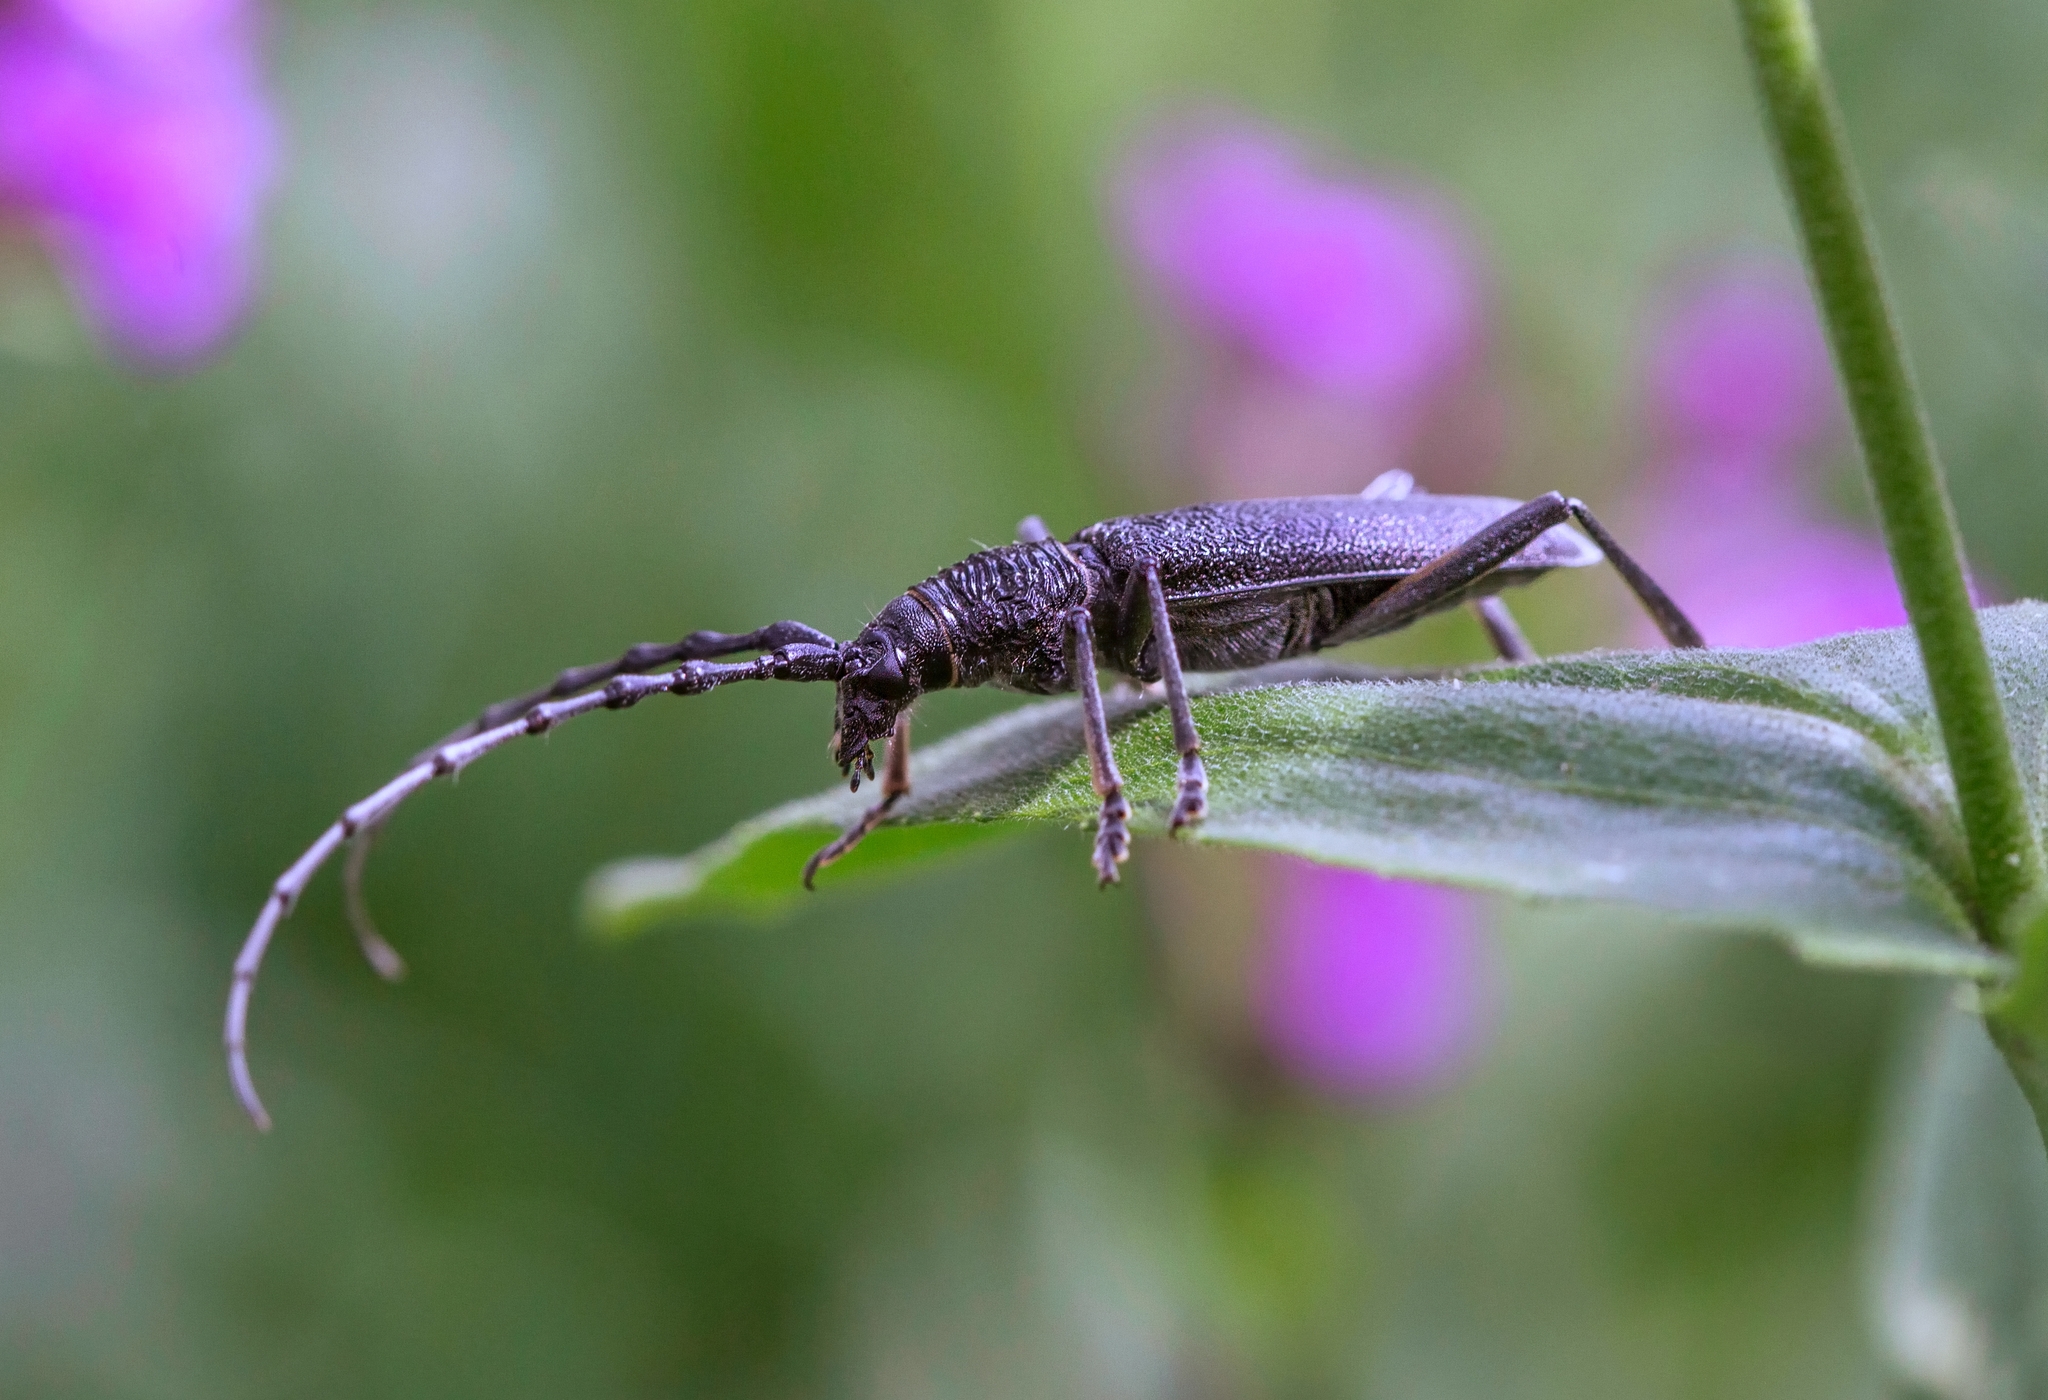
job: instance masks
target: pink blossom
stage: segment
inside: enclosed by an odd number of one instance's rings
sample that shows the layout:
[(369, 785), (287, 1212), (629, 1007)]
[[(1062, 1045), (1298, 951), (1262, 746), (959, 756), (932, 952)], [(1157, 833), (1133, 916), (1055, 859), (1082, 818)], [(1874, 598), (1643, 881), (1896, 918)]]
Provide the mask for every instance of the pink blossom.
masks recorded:
[(1478, 340), (1479, 294), (1462, 234), (1440, 203), (1390, 181), (1320, 175), (1288, 136), (1247, 122), (1210, 121), (1177, 129), (1143, 149), (1122, 174), (1117, 208), (1126, 243), (1183, 314), (1316, 389), (1384, 402), (1415, 397), (1465, 364)]
[(1320, 1090), (1346, 1096), (1405, 1097), (1440, 1086), (1469, 1060), (1482, 1038), (1492, 1000), (1490, 959), (1473, 900), (1457, 891), (1291, 860), (1275, 862), (1265, 947), (1253, 990), (1258, 1021), (1271, 1052), (1292, 1072)]
[[(1191, 439), (1176, 461), (1207, 476), (1200, 488), (1232, 496), (1361, 488), (1414, 443), (1424, 408), (1469, 369), (1481, 340), (1481, 279), (1466, 236), (1445, 202), (1410, 184), (1317, 169), (1302, 146), (1286, 134), (1245, 120), (1212, 118), (1177, 123), (1143, 146), (1120, 174), (1116, 208), (1124, 243), (1173, 308), (1228, 349), (1215, 380), (1189, 399)], [(1475, 1046), (1486, 1018), (1488, 955), (1474, 904), (1460, 893), (1290, 860), (1262, 863), (1268, 894), (1252, 987), (1258, 1026), (1278, 1061), (1311, 1084), (1335, 1095), (1402, 1096), (1442, 1082)]]
[[(1819, 518), (1800, 493), (1795, 461), (1772, 466), (1774, 458), (1692, 453), (1662, 463), (1656, 476), (1661, 490), (1648, 509), (1641, 557), (1689, 613), (1711, 645), (1735, 648), (1764, 648), (1791, 645), (1848, 631), (1905, 625), (1906, 619), (1887, 554), (1874, 535)], [(1656, 646), (1654, 627), (1638, 621), (1637, 641)]]
[(262, 207), (278, 163), (279, 136), (259, 71), (252, 16), (240, 0), (42, 0), (20, 4), (0, 22), (0, 195), (47, 240), (88, 320), (116, 349), (141, 362), (166, 366), (187, 363), (219, 347), (247, 308), (255, 287)]
[[(1790, 262), (1751, 258), (1727, 260), (1692, 278), (1681, 299), (1653, 332), (1647, 383), (1651, 418), (1673, 445), (1653, 471), (1642, 548), (1643, 560), (1689, 612), (1713, 646), (1779, 647), (1852, 630), (1903, 625), (1906, 619), (1887, 556), (1875, 536), (1826, 519), (1808, 500), (1803, 472), (1842, 420), (1826, 342), (1802, 277)], [(1637, 627), (1640, 641), (1653, 645), (1647, 624)]]
[(1779, 259), (1746, 258), (1724, 262), (1697, 280), (1657, 334), (1649, 371), (1651, 398), (1665, 429), (1675, 437), (1732, 452), (1787, 454), (1812, 446), (1837, 419), (1834, 369), (1823, 333), (1812, 309), (1805, 280), (1795, 265)]

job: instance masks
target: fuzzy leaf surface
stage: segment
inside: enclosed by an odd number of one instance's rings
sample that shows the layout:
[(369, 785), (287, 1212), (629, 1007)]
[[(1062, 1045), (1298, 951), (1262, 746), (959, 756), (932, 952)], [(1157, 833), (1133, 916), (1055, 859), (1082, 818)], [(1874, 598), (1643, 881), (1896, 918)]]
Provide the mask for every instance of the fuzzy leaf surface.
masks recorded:
[[(1211, 781), (1211, 814), (1200, 840), (1283, 851), (1328, 863), (1530, 897), (1620, 903), (1703, 928), (1772, 933), (1812, 962), (1988, 978), (2010, 969), (1972, 933), (1972, 876), (1918, 652), (1909, 631), (1852, 634), (1778, 651), (1604, 653), (1427, 679), (1397, 679), (1322, 660), (1200, 679), (1195, 711)], [(1075, 879), (1089, 879), (1086, 838), (1096, 816), (1075, 700), (1035, 702), (916, 753), (913, 796), (848, 859), (820, 874), (820, 885), (874, 877), (1042, 823), (1075, 828)], [(682, 916), (774, 914), (799, 897), (802, 860), (858, 815), (870, 796), (837, 789), (772, 810), (689, 857), (627, 860), (597, 873), (586, 906), (597, 929), (617, 935)], [(1981, 615), (2036, 823), (2042, 810), (2044, 718), (2048, 718), (2048, 605), (2022, 602)], [(1168, 718), (1156, 697), (1112, 699), (1113, 736), (1141, 834), (1162, 831), (1176, 772)]]

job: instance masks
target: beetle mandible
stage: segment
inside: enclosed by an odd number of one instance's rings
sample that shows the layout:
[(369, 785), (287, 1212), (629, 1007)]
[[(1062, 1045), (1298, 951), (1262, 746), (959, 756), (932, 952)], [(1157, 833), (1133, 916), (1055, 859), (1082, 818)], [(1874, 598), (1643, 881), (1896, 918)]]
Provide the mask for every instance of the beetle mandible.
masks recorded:
[[(240, 1101), (261, 1128), (270, 1124), (246, 1065), (246, 1021), (255, 978), (270, 938), (320, 867), (343, 845), (352, 846), (345, 877), (351, 918), (368, 960), (388, 978), (404, 965), (370, 924), (360, 901), (360, 875), (372, 836), (408, 796), (515, 738), (546, 733), (565, 720), (599, 709), (624, 709), (653, 694), (698, 695), (735, 681), (831, 682), (838, 687), (831, 754), (855, 790), (875, 773), (873, 745), (887, 743), (880, 801), (805, 865), (804, 885), (884, 821), (909, 790), (910, 709), (927, 691), (989, 685), (1035, 695), (1079, 692), (1084, 743), (1101, 803), (1092, 861), (1100, 884), (1113, 884), (1128, 853), (1130, 811), (1106, 723), (1097, 664), (1143, 682), (1162, 682), (1180, 764), (1169, 828), (1174, 834), (1205, 817), (1207, 782), (1183, 671), (1245, 669), (1400, 629), (1425, 615), (1461, 604), (1473, 605), (1500, 655), (1513, 663), (1535, 658), (1497, 593), (1553, 570), (1611, 562), (1672, 646), (1702, 647), (1699, 631), (1581, 503), (1553, 491), (1529, 501), (1423, 493), (1406, 472), (1390, 471), (1358, 494), (1224, 502), (1105, 520), (1059, 542), (1030, 516), (1013, 544), (984, 550), (909, 588), (848, 643), (798, 621), (777, 622), (748, 633), (696, 632), (671, 645), (636, 645), (614, 661), (563, 671), (549, 687), (491, 706), (377, 791), (346, 810), (276, 882), (235, 963), (224, 1031), (230, 1071)], [(714, 658), (746, 653), (754, 659), (720, 665)]]

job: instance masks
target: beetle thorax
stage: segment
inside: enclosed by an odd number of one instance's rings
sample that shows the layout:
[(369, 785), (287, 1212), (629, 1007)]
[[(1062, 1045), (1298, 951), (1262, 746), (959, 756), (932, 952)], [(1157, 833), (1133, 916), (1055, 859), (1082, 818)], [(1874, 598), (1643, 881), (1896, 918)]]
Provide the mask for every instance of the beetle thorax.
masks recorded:
[(1065, 634), (1067, 613), (1087, 602), (1092, 592), (1085, 566), (1064, 546), (1052, 541), (998, 547), (973, 555), (911, 589), (904, 597), (925, 609), (940, 626), (953, 667), (953, 686), (991, 685), (1030, 693), (1055, 693), (1066, 688)]

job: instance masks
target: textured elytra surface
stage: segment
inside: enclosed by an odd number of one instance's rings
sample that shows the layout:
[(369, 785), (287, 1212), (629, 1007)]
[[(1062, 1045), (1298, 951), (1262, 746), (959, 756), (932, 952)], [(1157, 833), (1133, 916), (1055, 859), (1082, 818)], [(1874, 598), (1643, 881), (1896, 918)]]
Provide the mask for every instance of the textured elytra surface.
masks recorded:
[[(1092, 545), (1114, 572), (1156, 563), (1170, 598), (1187, 599), (1272, 587), (1286, 581), (1326, 581), (1334, 577), (1397, 578), (1414, 572), (1524, 503), (1508, 498), (1418, 495), (1397, 499), (1338, 496), (1265, 499), (1190, 506), (1156, 514), (1118, 517), (1080, 531), (1074, 540)], [(1581, 566), (1599, 561), (1599, 551), (1569, 528), (1559, 526), (1545, 533), (1505, 565), (1505, 573)]]
[[(1774, 652), (1608, 653), (1444, 678), (1395, 680), (1313, 662), (1208, 680), (1196, 705), (1213, 791), (1202, 839), (1288, 851), (1336, 864), (1535, 897), (1614, 901), (1706, 928), (1774, 933), (1813, 961), (1981, 977), (2001, 975), (2006, 964), (1972, 937), (1970, 868), (1914, 639), (1903, 630), (1861, 633)], [(1095, 815), (1074, 701), (1030, 705), (920, 753), (903, 819), (881, 830), (825, 880), (858, 878), (1043, 822), (1087, 829)], [(772, 811), (690, 858), (631, 861), (599, 873), (589, 894), (597, 926), (622, 932), (662, 918), (731, 911), (769, 912), (795, 896), (802, 856), (856, 814), (866, 798), (837, 790)], [(2048, 690), (2048, 606), (2027, 602), (1981, 614), (2032, 802), (2040, 812)], [(1116, 744), (1142, 832), (1161, 829), (1175, 777), (1168, 721), (1153, 700), (1132, 696), (1116, 708)], [(1088, 880), (1085, 840), (1075, 838), (1075, 879)]]

